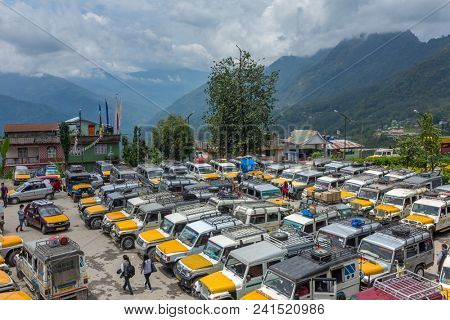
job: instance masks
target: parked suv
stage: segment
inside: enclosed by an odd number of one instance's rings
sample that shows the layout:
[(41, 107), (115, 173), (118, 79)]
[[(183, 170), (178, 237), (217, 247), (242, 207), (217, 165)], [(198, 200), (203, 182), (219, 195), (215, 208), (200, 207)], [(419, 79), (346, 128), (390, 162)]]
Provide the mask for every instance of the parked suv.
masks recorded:
[(150, 186), (151, 187), (155, 190), (157, 190), (159, 186), (160, 180), (164, 172), (164, 170), (158, 166), (145, 164), (139, 164), (136, 170), (139, 181), (146, 185)]
[(176, 239), (170, 240), (157, 245), (154, 257), (156, 261), (160, 262), (164, 267), (171, 270), (175, 273), (176, 263), (182, 258), (189, 255), (201, 252), (207, 244), (210, 237), (220, 234), (223, 229), (243, 224), (241, 221), (229, 215), (218, 215), (220, 216), (211, 217), (187, 224)]
[(181, 286), (189, 290), (193, 289), (193, 285), (199, 278), (217, 271), (222, 270), (223, 264), (231, 251), (263, 240), (267, 231), (259, 227), (252, 225), (238, 225), (238, 226), (227, 228), (219, 235), (211, 237), (201, 253), (190, 255), (179, 260), (175, 270), (175, 276), (178, 280)]
[(23, 242), (22, 238), (17, 235), (13, 234), (8, 234), (6, 235), (0, 235), (0, 256), (4, 257), (4, 258), (8, 264), (8, 265), (13, 266), (15, 265), (14, 256), (21, 251), (21, 250), (23, 246)]
[(24, 182), (25, 182), (31, 178), (31, 175), (29, 169), (25, 166), (16, 166), (13, 177), (14, 185), (18, 185)]
[(388, 227), (364, 238), (361, 243), (358, 249), (358, 253), (360, 258), (361, 282), (366, 286), (370, 286), (376, 278), (391, 273), (395, 273), (399, 268), (404, 268), (422, 276), (425, 269), (432, 266), (434, 262), (434, 253), (433, 240), (430, 232), (422, 228), (404, 224), (399, 224)]
[(235, 216), (245, 224), (250, 224), (250, 223), (268, 230), (274, 230), (278, 229), (284, 218), (289, 215), (292, 211), (289, 209), (269, 202), (263, 201), (259, 201), (255, 202), (251, 202), (237, 205), (233, 212), (234, 217)]
[(21, 185), (15, 190), (10, 190), (8, 194), (8, 201), (12, 204), (17, 204), (21, 202), (33, 200), (43, 199), (52, 200), (54, 197), (54, 191), (52, 186), (48, 180), (42, 181), (38, 179), (34, 180), (31, 180)]
[(37, 200), (39, 201), (34, 201), (26, 206), (24, 213), (25, 213), (25, 222), (27, 226), (31, 226), (39, 228), (43, 234), (45, 234), (50, 231), (60, 231), (67, 230), (70, 226), (70, 222), (68, 217), (64, 214), (62, 210), (51, 201), (43, 200)]

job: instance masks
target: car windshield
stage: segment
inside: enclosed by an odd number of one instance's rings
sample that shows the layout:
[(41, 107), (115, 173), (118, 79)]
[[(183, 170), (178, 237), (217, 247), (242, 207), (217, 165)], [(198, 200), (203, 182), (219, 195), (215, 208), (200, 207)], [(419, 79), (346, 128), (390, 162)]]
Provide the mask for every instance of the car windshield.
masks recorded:
[(404, 198), (395, 197), (393, 196), (385, 195), (382, 202), (386, 204), (396, 205), (401, 206), (403, 205)]
[(223, 248), (216, 244), (210, 241), (209, 240), (204, 250), (203, 251), (205, 255), (206, 255), (212, 259), (218, 261), (222, 253), (223, 249)]
[(358, 193), (360, 189), (360, 186), (356, 184), (350, 183), (345, 183), (342, 188), (343, 190), (354, 193)]
[(15, 172), (17, 173), (15, 174), (29, 174), (29, 173), (28, 169), (24, 168), (16, 168)]
[(180, 175), (187, 174), (187, 169), (185, 168), (177, 168), (173, 170), (174, 173)]
[(199, 168), (200, 175), (201, 174), (207, 174), (214, 173), (214, 170), (210, 167), (203, 167)]
[(283, 173), (279, 176), (282, 178), (287, 179), (293, 179), (294, 177), (294, 173), (288, 172), (281, 172)]
[(393, 251), (390, 249), (385, 248), (369, 242), (363, 240), (359, 248), (359, 253), (367, 254), (369, 256), (389, 262), (392, 261)]
[(345, 238), (338, 236), (338, 235), (323, 231), (324, 230), (319, 230), (319, 232), (317, 236), (317, 240), (320, 242), (324, 242), (335, 243), (341, 246), (344, 246), (345, 242)]
[(131, 180), (135, 179), (135, 175), (130, 173), (131, 174), (123, 174), (121, 175), (121, 179), (126, 180)]
[(281, 192), (280, 189), (277, 188), (277, 189), (267, 191), (263, 191), (261, 195), (262, 200), (263, 199), (267, 199), (276, 197), (281, 196)]
[(106, 205), (108, 207), (113, 207), (114, 200), (112, 198), (108, 197), (107, 196)]
[(441, 275), (440, 280), (440, 282), (446, 285), (450, 285), (450, 267), (444, 267), (443, 266)]
[(174, 226), (174, 223), (173, 223), (169, 220), (165, 218), (164, 218), (162, 222), (160, 227), (165, 233), (170, 234), (171, 234), (172, 231)]
[(243, 279), (247, 266), (243, 263), (237, 259), (231, 256), (230, 255), (224, 267), (233, 273), (240, 278)]
[(54, 206), (48, 206), (44, 207), (40, 207), (39, 210), (40, 216), (45, 217), (54, 216), (62, 214), (62, 212), (58, 207)]
[(303, 224), (302, 224), (284, 219), (280, 227), (280, 230), (288, 232), (292, 231), (301, 230), (302, 230), (303, 226)]
[(101, 170), (104, 171), (110, 171), (112, 168), (112, 164), (104, 164), (103, 166), (102, 164)]
[(269, 270), (266, 274), (264, 281), (264, 285), (274, 290), (288, 299), (291, 297), (295, 286), (295, 283), (276, 274)]
[(372, 200), (376, 201), (378, 198), (378, 192), (375, 191), (362, 189), (359, 194), (359, 198), (365, 199)]
[(162, 176), (162, 172), (160, 171), (148, 171), (147, 174), (147, 176), (149, 179), (154, 178), (158, 178)]
[(317, 189), (329, 189), (331, 183), (330, 182), (318, 181), (315, 185), (314, 187)]
[(178, 239), (184, 244), (190, 247), (192, 247), (195, 243), (197, 239), (199, 234), (195, 231), (189, 227), (185, 227), (179, 236), (179, 238)]
[(27, 183), (21, 185), (15, 190), (18, 192), (24, 191), (22, 190), (30, 185), (29, 184), (25, 184)]
[(141, 221), (145, 221), (146, 216), (146, 212), (140, 209), (139, 209), (137, 213), (136, 214), (137, 219)]
[(308, 178), (310, 177), (303, 175), (297, 175), (295, 179), (296, 181), (306, 183), (308, 182)]
[(411, 212), (414, 213), (420, 213), (435, 216), (439, 216), (439, 215), (441, 208), (422, 204), (414, 203)]
[(134, 206), (131, 202), (127, 201), (127, 202), (125, 210), (128, 214), (132, 214), (134, 207)]
[(222, 171), (225, 172), (235, 172), (237, 171), (235, 167), (228, 166), (224, 166), (223, 168), (222, 166)]

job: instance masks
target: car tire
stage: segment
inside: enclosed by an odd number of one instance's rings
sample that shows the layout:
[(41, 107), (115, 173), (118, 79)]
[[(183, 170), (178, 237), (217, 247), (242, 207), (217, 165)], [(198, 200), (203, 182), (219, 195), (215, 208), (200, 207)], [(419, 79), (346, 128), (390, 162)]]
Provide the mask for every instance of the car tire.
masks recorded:
[(14, 251), (9, 252), (5, 258), (7, 263), (10, 267), (15, 267), (16, 265), (14, 257), (18, 254), (18, 251), (16, 250), (12, 250)]
[(425, 273), (423, 266), (424, 265), (420, 265), (416, 266), (414, 273), (415, 273), (420, 276), (423, 277), (424, 277)]
[(19, 198), (15, 197), (10, 200), (10, 201), (12, 205), (16, 205), (20, 203), (20, 202)]
[(100, 229), (101, 227), (102, 222), (100, 218), (95, 218), (91, 220), (89, 226), (90, 224), (90, 228), (96, 230), (96, 229)]
[(173, 270), (171, 270), (174, 276), (175, 276), (176, 266), (177, 266), (177, 262), (175, 262), (174, 264), (173, 262), (172, 269)]
[(149, 257), (153, 262), (156, 250), (156, 247), (152, 247), (148, 249), (147, 252), (147, 253)]
[(42, 234), (46, 235), (45, 234), (47, 233), (47, 229), (44, 224), (43, 226), (42, 224), (41, 229)]
[(51, 194), (47, 194), (45, 197), (46, 200), (52, 200), (54, 198), (54, 194), (52, 192)]
[(121, 241), (121, 246), (123, 250), (130, 250), (134, 248), (134, 238), (130, 236), (125, 236)]

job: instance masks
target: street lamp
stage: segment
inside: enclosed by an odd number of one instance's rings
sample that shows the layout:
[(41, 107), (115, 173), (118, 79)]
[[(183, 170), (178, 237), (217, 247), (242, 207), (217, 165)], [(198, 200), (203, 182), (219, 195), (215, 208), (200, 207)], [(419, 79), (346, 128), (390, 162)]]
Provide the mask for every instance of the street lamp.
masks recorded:
[(186, 120), (189, 127), (190, 121), (190, 117), (196, 112), (191, 112), (186, 118)]
[(344, 148), (343, 159), (345, 160), (346, 153), (347, 137), (347, 121), (351, 121), (351, 119), (347, 117), (344, 113), (337, 111), (339, 110), (334, 109), (334, 112), (339, 114), (340, 115), (344, 118)]

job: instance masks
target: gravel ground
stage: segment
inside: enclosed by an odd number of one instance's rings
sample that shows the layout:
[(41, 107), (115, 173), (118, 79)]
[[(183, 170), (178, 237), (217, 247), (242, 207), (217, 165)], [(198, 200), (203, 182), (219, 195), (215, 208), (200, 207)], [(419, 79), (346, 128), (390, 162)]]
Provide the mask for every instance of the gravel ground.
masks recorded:
[[(89, 285), (90, 299), (152, 299), (156, 300), (161, 299), (167, 300), (178, 299), (193, 299), (193, 297), (185, 293), (178, 285), (176, 279), (157, 264), (158, 272), (151, 276), (153, 292), (144, 289), (144, 278), (138, 273), (131, 281), (134, 291), (134, 296), (124, 293), (121, 287), (123, 283), (116, 273), (121, 264), (123, 254), (127, 254), (135, 266), (139, 265), (141, 261), (135, 250), (123, 251), (116, 246), (111, 239), (97, 230), (89, 230), (79, 216), (76, 204), (63, 192), (56, 194), (54, 202), (70, 217), (71, 227), (66, 234), (80, 245), (86, 256), (90, 281)], [(5, 234), (14, 233), (18, 222), (17, 215), (18, 205), (9, 205), (5, 211)], [(40, 231), (34, 228), (24, 228), (20, 235), (25, 241), (45, 238)], [(441, 250), (441, 242), (450, 243), (450, 232), (435, 235), (435, 254)], [(427, 277), (434, 278), (437, 271), (436, 265), (427, 270)], [(17, 279), (13, 269), (13, 277), (24, 291), (28, 291), (24, 282)]]

